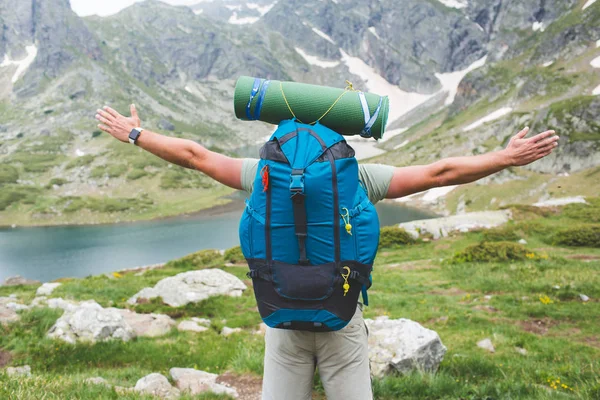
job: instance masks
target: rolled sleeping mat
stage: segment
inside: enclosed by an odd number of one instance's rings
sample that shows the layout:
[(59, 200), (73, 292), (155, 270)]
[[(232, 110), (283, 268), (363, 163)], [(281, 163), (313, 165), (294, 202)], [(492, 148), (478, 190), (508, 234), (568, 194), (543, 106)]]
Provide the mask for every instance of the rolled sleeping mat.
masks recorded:
[(302, 123), (312, 124), (318, 121), (329, 128), (343, 135), (359, 135), (369, 138), (381, 139), (384, 133), (389, 111), (389, 102), (388, 97), (354, 90), (351, 85), (345, 89), (334, 88), (293, 82), (286, 82), (241, 76), (236, 83), (234, 97), (234, 107), (236, 117), (243, 120), (258, 120), (273, 124), (278, 124), (283, 120), (295, 118)]

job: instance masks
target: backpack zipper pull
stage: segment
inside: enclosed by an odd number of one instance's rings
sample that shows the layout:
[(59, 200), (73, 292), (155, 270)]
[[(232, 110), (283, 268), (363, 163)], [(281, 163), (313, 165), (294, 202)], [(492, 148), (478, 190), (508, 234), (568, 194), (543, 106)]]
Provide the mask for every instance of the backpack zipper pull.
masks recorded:
[(342, 208), (342, 210), (345, 210), (345, 214), (341, 214), (341, 216), (345, 224), (345, 228), (347, 233), (350, 235), (352, 235), (351, 229), (352, 231), (352, 224), (351, 226), (350, 221), (349, 210), (346, 208)]
[(347, 271), (344, 275), (344, 273), (341, 274), (344, 280), (344, 283), (342, 287), (343, 287), (344, 293), (343, 295), (346, 296), (350, 288), (350, 286), (348, 282), (348, 279), (351, 273), (351, 271), (349, 267), (344, 265), (343, 270)]

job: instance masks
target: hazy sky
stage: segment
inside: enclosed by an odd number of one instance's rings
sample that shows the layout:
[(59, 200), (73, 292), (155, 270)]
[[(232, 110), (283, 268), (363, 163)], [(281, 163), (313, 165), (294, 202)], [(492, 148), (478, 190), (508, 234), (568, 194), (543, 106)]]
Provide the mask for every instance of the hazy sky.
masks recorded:
[[(114, 14), (123, 9), (135, 3), (143, 0), (70, 0), (72, 9), (80, 16), (96, 15), (105, 16)], [(188, 5), (200, 3), (203, 0), (161, 0), (168, 4), (178, 5)]]

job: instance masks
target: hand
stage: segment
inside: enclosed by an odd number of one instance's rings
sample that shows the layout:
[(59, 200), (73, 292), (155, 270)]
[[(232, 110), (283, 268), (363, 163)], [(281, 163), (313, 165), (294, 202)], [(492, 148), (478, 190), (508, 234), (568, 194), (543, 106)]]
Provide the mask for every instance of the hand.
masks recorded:
[(504, 151), (508, 158), (511, 166), (523, 166), (529, 164), (550, 154), (558, 145), (559, 136), (554, 135), (556, 131), (549, 130), (527, 139), (523, 139), (529, 131), (529, 127), (526, 127), (512, 138)]
[(128, 142), (129, 135), (132, 129), (141, 126), (141, 122), (139, 118), (134, 104), (131, 104), (130, 109), (131, 117), (125, 117), (113, 109), (107, 106), (103, 107), (103, 109), (98, 109), (95, 118), (102, 123), (98, 125), (98, 128), (108, 133), (117, 139), (123, 142)]

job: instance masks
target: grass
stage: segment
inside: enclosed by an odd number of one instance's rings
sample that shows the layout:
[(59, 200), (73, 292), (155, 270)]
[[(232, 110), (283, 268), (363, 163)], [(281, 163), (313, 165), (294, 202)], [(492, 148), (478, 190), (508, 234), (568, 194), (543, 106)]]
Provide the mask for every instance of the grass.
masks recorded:
[[(575, 204), (558, 209), (541, 210), (525, 206), (511, 206), (516, 219), (503, 228), (459, 234), (437, 241), (422, 241), (381, 249), (375, 264), (374, 285), (370, 292), (371, 306), (364, 311), (367, 318), (385, 315), (395, 318), (410, 318), (438, 332), (448, 351), (437, 374), (414, 373), (407, 376), (391, 376), (373, 381), (375, 399), (591, 399), (600, 397), (600, 338), (598, 331), (600, 288), (600, 247), (552, 246), (552, 238), (566, 226), (576, 226), (600, 215), (600, 199), (594, 198), (587, 204)], [(102, 376), (112, 384), (132, 387), (140, 377), (153, 372), (167, 374), (171, 367), (190, 367), (217, 373), (228, 370), (240, 374), (261, 375), (264, 350), (263, 338), (253, 334), (260, 321), (252, 291), (248, 289), (241, 298), (215, 297), (193, 305), (175, 308), (166, 306), (158, 299), (131, 307), (137, 311), (166, 313), (179, 320), (195, 316), (212, 319), (211, 329), (201, 334), (174, 331), (160, 338), (139, 338), (127, 343), (113, 342), (71, 345), (47, 339), (44, 335), (63, 311), (40, 309), (22, 312), (20, 322), (0, 329), (0, 351), (12, 353), (12, 365), (31, 365), (33, 378), (13, 379), (1, 376), (0, 398), (118, 398), (111, 389), (83, 384), (86, 377)], [(175, 260), (158, 269), (136, 276), (134, 272), (123, 272), (115, 277), (100, 276), (65, 280), (52, 296), (81, 300), (94, 299), (104, 306), (127, 307), (126, 300), (142, 288), (152, 286), (163, 278), (198, 268), (221, 268), (237, 276), (250, 286), (243, 267), (223, 267), (229, 261), (238, 261), (239, 249), (232, 249), (225, 257), (216, 252), (206, 251)], [(525, 257), (514, 260), (498, 261), (492, 257), (485, 262), (466, 262), (452, 258), (469, 248), (484, 243), (500, 245), (517, 237), (527, 240)], [(31, 301), (36, 286), (10, 288), (0, 287), (0, 297), (13, 293), (25, 301)], [(243, 328), (243, 333), (223, 338), (218, 333), (224, 325)], [(497, 351), (493, 354), (477, 347), (475, 342), (490, 337)], [(318, 377), (315, 398), (325, 398)], [(590, 297), (590, 302), (584, 303), (578, 298), (581, 292)], [(516, 348), (526, 349), (526, 356), (517, 352)]]

